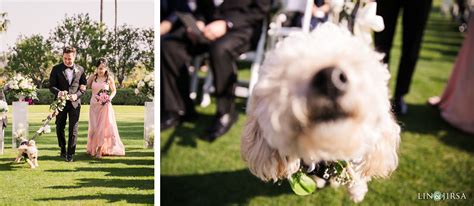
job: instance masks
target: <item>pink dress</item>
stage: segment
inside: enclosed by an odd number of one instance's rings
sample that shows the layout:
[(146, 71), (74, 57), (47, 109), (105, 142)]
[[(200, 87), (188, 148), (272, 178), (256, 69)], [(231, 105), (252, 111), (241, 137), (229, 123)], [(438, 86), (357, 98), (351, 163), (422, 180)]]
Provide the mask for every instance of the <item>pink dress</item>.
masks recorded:
[(466, 132), (474, 134), (474, 18), (470, 19), (468, 29), (468, 33), (464, 41), (461, 49), (459, 53), (449, 80), (441, 99), (439, 105), (441, 112), (441, 116), (452, 125)]
[(100, 155), (104, 156), (119, 155), (125, 155), (125, 149), (118, 132), (114, 111), (110, 102), (104, 105), (98, 102), (94, 95), (98, 94), (101, 89), (109, 89), (109, 85), (104, 82), (98, 82), (92, 81), (92, 96), (90, 101), (89, 122), (88, 136), (87, 149), (87, 153), (93, 156), (97, 155), (98, 150), (100, 151)]

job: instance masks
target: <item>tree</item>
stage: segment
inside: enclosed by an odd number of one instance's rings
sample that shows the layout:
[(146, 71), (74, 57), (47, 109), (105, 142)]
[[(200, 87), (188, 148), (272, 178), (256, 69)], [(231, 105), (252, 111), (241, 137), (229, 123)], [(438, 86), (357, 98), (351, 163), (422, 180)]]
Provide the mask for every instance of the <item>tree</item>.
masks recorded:
[(102, 40), (101, 36), (105, 26), (97, 22), (92, 21), (88, 14), (80, 14), (72, 17), (66, 17), (62, 23), (53, 30), (53, 33), (50, 40), (54, 42), (53, 47), (58, 54), (62, 54), (62, 49), (67, 45), (75, 47), (77, 51), (76, 63), (84, 67), (87, 73), (93, 73), (96, 59), (107, 56), (111, 49), (106, 47), (107, 43), (106, 40)]
[(0, 32), (4, 32), (6, 31), (8, 27), (9, 21), (7, 18), (7, 14), (5, 11), (4, 13), (0, 13)]
[(50, 42), (46, 40), (40, 35), (33, 35), (33, 36), (20, 39), (12, 49), (8, 59), (8, 63), (5, 70), (11, 74), (15, 72), (20, 73), (29, 77), (30, 77), (38, 88), (41, 88), (47, 85), (47, 80), (48, 80), (52, 65), (56, 62), (55, 56), (52, 52), (52, 47)]
[[(0, 35), (5, 32), (6, 32), (8, 28), (9, 20), (7, 18), (7, 14), (5, 11), (4, 13), (0, 13)], [(2, 52), (2, 54), (0, 54), (0, 66), (3, 66), (5, 63), (7, 58), (6, 53)]]
[(145, 67), (147, 71), (153, 71), (154, 69), (154, 32), (153, 28), (148, 28), (150, 29), (145, 29), (141, 31), (141, 35), (140, 35), (142, 40), (140, 49), (142, 50), (141, 55), (141, 61), (142, 63)]
[(139, 63), (141, 58), (140, 41), (140, 34), (139, 29), (124, 25), (117, 29), (117, 32), (108, 32), (108, 47), (113, 47), (113, 55), (109, 56), (109, 66), (112, 71), (117, 78), (120, 87), (123, 87), (123, 80), (132, 72), (134, 67)]

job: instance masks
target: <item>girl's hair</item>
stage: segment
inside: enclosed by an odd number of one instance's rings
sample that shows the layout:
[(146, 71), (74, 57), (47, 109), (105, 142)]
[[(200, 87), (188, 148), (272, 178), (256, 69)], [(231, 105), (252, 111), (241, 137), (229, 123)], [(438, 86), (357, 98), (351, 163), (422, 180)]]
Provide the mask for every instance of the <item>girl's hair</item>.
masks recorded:
[[(109, 80), (108, 63), (108, 62), (106, 58), (102, 57), (100, 58), (99, 58), (96, 64), (97, 69), (101, 64), (104, 64), (107, 69), (105, 72), (106, 79), (105, 81), (107, 84)], [(97, 82), (98, 75), (96, 72), (94, 81)]]

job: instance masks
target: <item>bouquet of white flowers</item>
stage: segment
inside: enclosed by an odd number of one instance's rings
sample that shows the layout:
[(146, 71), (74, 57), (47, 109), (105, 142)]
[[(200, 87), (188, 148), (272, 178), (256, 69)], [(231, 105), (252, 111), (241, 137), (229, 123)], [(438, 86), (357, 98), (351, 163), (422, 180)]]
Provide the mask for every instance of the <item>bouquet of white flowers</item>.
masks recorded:
[(33, 84), (32, 79), (24, 77), (20, 74), (17, 74), (7, 82), (5, 86), (5, 90), (8, 92), (12, 92), (17, 99), (21, 101), (23, 101), (25, 98), (30, 99), (37, 99), (36, 86)]
[(135, 94), (138, 95), (142, 95), (149, 98), (149, 99), (153, 100), (154, 96), (154, 74), (152, 73), (150, 73), (146, 75), (143, 80), (140, 80), (137, 84), (137, 88), (135, 88)]
[(42, 120), (43, 124), (36, 132), (32, 138), (31, 139), (33, 140), (38, 137), (45, 133), (49, 133), (51, 132), (51, 128), (49, 124), (50, 121), (59, 114), (60, 111), (64, 111), (63, 110), (66, 105), (68, 99), (69, 100), (68, 92), (67, 91), (63, 91), (59, 93), (58, 92), (58, 96), (54, 102), (50, 104), (50, 110), (51, 114), (49, 114), (46, 118)]

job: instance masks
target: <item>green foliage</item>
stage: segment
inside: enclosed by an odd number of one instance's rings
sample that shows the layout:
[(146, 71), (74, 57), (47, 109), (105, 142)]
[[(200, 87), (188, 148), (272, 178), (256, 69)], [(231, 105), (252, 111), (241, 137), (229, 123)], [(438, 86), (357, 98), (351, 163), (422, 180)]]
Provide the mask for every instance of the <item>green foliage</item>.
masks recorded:
[(27, 37), (20, 39), (12, 49), (9, 55), (8, 62), (6, 69), (8, 72), (10, 77), (14, 75), (14, 73), (20, 73), (32, 79), (35, 85), (39, 88), (46, 87), (49, 77), (49, 76), (53, 63), (57, 61), (54, 56), (52, 52), (52, 47), (50, 42), (46, 40), (40, 35), (32, 35), (31, 37)]
[(288, 180), (291, 187), (291, 188), (295, 194), (302, 196), (309, 195), (313, 193), (316, 189), (316, 183), (313, 179), (303, 172), (299, 171), (298, 172), (293, 174)]
[[(117, 93), (112, 102), (113, 105), (144, 105), (144, 103), (151, 100), (145, 97), (139, 96), (135, 94), (133, 89), (117, 89)], [(34, 104), (41, 105), (50, 105), (54, 100), (54, 95), (47, 89), (38, 89), (37, 91), (38, 99), (40, 100), (34, 101)], [(86, 93), (81, 96), (82, 105), (88, 105), (90, 101), (91, 95), (91, 90), (87, 90)], [(6, 98), (9, 105), (11, 105), (11, 102), (15, 99), (11, 93), (6, 93)]]
[(116, 33), (112, 31), (108, 32), (108, 37), (109, 43), (113, 49), (112, 53), (109, 57), (109, 67), (117, 78), (120, 87), (123, 87), (123, 82), (126, 77), (133, 72), (133, 68), (137, 65), (142, 58), (143, 51), (140, 48), (141, 40), (141, 36), (140, 31), (136, 28), (131, 27), (126, 25), (123, 25), (117, 29)]
[(154, 32), (153, 28), (141, 30), (127, 25), (123, 25), (118, 27), (117, 31), (109, 30), (105, 26), (91, 19), (88, 14), (81, 14), (70, 17), (67, 17), (55, 28), (51, 37), (51, 42), (54, 42), (53, 47), (58, 55), (62, 55), (62, 48), (67, 45), (75, 47), (77, 51), (76, 63), (84, 67), (88, 75), (95, 71), (95, 64), (97, 59), (101, 57), (106, 57), (109, 61), (109, 67), (114, 75), (117, 79), (120, 87), (123, 87), (123, 81), (132, 73), (135, 66), (142, 62), (148, 71), (152, 71), (154, 62)]
[[(145, 149), (144, 144), (143, 133), (144, 131), (144, 106), (114, 106), (119, 133), (126, 150), (125, 156), (107, 156), (99, 160), (93, 158), (86, 154), (86, 147), (88, 128), (89, 106), (85, 105), (81, 108), (76, 152), (74, 162), (70, 163), (59, 157), (59, 150), (53, 119), (51, 123), (51, 133), (45, 134), (35, 140), (39, 153), (38, 163), (39, 167), (31, 170), (26, 163), (12, 163), (17, 154), (16, 150), (11, 149), (12, 135), (12, 125), (10, 120), (5, 132), (5, 153), (0, 156), (0, 189), (1, 193), (0, 205), (88, 205), (92, 206), (101, 205), (152, 205), (154, 201), (154, 154), (153, 149)], [(41, 119), (49, 113), (49, 105), (34, 105), (28, 107), (29, 136), (33, 135), (34, 131), (42, 125)], [(11, 121), (12, 110), (7, 114)]]
[(154, 55), (154, 32), (153, 28), (148, 28), (150, 29), (145, 29), (141, 31), (141, 40), (142, 38), (141, 44), (144, 49), (142, 50), (141, 57), (141, 61), (142, 63), (148, 71), (153, 71), (154, 69), (154, 60), (155, 62)]
[(53, 31), (50, 39), (53, 44), (54, 48), (59, 55), (62, 55), (62, 49), (66, 46), (74, 46), (77, 50), (76, 63), (84, 67), (87, 74), (92, 73), (97, 59), (105, 56), (113, 49), (106, 43), (108, 39), (104, 39), (103, 36), (106, 30), (105, 26), (91, 19), (88, 14), (79, 14), (74, 16), (65, 18)]

